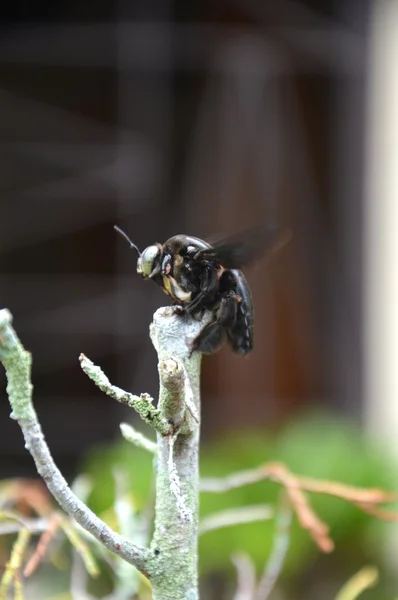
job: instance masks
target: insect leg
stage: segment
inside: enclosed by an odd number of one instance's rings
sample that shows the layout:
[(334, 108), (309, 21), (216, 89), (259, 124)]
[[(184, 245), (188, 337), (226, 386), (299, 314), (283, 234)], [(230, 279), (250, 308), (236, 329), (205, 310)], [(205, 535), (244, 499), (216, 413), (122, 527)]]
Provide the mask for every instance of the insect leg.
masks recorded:
[(221, 325), (225, 327), (233, 327), (236, 321), (237, 315), (237, 308), (238, 298), (234, 292), (231, 292), (222, 298), (221, 303), (216, 316), (217, 322)]
[(213, 301), (219, 286), (219, 281), (216, 269), (209, 267), (204, 270), (201, 281), (200, 287), (200, 291), (196, 297), (185, 307), (188, 314), (192, 314), (206, 307)]
[(194, 341), (192, 345), (192, 351), (197, 350), (206, 354), (210, 354), (217, 351), (224, 339), (226, 327), (233, 327), (236, 321), (237, 309), (237, 302), (235, 294), (232, 295), (224, 296), (218, 309), (214, 320), (204, 327)]

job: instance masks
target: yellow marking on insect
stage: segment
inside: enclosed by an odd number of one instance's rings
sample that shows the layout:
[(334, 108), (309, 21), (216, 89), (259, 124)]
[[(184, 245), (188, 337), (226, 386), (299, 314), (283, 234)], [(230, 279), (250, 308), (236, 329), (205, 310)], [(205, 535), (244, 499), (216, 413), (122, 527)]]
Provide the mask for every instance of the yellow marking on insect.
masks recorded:
[(169, 276), (163, 276), (163, 283), (164, 291), (172, 298), (177, 301), (182, 302), (189, 302), (191, 299), (191, 292), (186, 292), (176, 281), (173, 277)]
[(164, 276), (163, 279), (163, 291), (168, 295), (172, 297), (173, 297), (171, 285), (171, 283), (168, 277)]

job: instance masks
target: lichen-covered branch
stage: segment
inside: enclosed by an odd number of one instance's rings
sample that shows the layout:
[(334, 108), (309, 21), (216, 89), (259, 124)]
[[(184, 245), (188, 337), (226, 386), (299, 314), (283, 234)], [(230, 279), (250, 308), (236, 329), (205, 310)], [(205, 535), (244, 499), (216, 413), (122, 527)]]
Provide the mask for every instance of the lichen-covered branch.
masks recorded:
[(209, 317), (207, 314), (201, 322), (177, 316), (171, 307), (156, 311), (151, 328), (151, 338), (158, 353), (159, 362), (160, 392), (159, 409), (175, 429), (174, 435), (166, 437), (157, 432), (158, 453), (157, 458), (155, 526), (151, 547), (155, 556), (151, 564), (151, 581), (154, 600), (198, 600), (197, 571), (198, 504), (198, 463), (200, 420), (200, 368), (201, 356), (198, 352), (190, 355), (189, 346)]
[(143, 421), (164, 435), (167, 435), (170, 431), (170, 426), (167, 421), (161, 415), (161, 411), (153, 406), (153, 398), (147, 394), (144, 393), (139, 396), (127, 392), (116, 386), (111, 384), (109, 380), (100, 367), (96, 365), (82, 353), (79, 358), (83, 370), (87, 375), (104, 393), (121, 403), (125, 404), (136, 411)]
[(7, 390), (12, 411), (11, 417), (19, 422), (25, 441), (25, 445), (33, 457), (38, 472), (44, 480), (49, 490), (64, 510), (111, 551), (117, 554), (143, 572), (147, 572), (146, 562), (150, 551), (136, 545), (131, 541), (121, 536), (100, 519), (72, 492), (63, 476), (55, 464), (46, 442), (32, 402), (31, 365), (31, 355), (23, 347), (12, 326), (12, 316), (8, 310), (4, 309), (0, 311), (0, 360), (5, 367), (8, 383)]

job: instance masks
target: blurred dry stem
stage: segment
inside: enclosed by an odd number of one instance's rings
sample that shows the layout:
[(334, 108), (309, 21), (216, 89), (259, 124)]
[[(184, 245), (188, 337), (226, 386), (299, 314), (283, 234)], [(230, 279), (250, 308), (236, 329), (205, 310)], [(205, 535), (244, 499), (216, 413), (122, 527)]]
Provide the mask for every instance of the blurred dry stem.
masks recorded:
[(267, 520), (273, 518), (275, 512), (273, 506), (266, 504), (260, 504), (258, 505), (252, 505), (223, 510), (212, 514), (203, 518), (200, 523), (199, 532), (200, 535), (213, 530), (229, 526), (232, 526), (250, 522)]
[(157, 447), (155, 442), (149, 439), (140, 432), (135, 429), (132, 425), (125, 423), (120, 423), (120, 430), (125, 440), (153, 454), (156, 454)]
[(53, 513), (53, 506), (47, 489), (42, 480), (36, 480), (25, 478), (17, 478), (10, 480), (6, 480), (0, 483), (0, 505), (7, 505), (11, 504), (15, 507), (15, 511), (22, 517), (24, 515), (30, 515), (32, 512), (43, 517), (47, 517)]
[(292, 516), (291, 505), (287, 497), (285, 492), (282, 492), (280, 499), (279, 505), (275, 520), (275, 531), (272, 550), (269, 558), (265, 566), (256, 590), (254, 596), (254, 600), (267, 600), (275, 586), (277, 580), (282, 570), (289, 547), (290, 543), (290, 531)]
[(243, 553), (233, 555), (231, 559), (235, 566), (237, 571), (237, 589), (233, 600), (267, 600), (274, 588), (277, 580), (281, 573), (288, 550), (290, 542), (290, 529), (292, 513), (290, 502), (285, 492), (282, 492), (279, 507), (275, 519), (275, 533), (271, 552), (258, 583), (257, 584), (255, 565), (249, 556)]
[(379, 575), (378, 576), (378, 571), (374, 566), (369, 566), (362, 569), (351, 578), (342, 588), (334, 600), (356, 600), (362, 592), (372, 587), (377, 583)]
[(25, 566), (23, 572), (24, 577), (28, 577), (34, 573), (43, 559), (48, 549), (50, 543), (53, 539), (59, 529), (61, 522), (61, 515), (56, 513), (49, 518), (47, 525), (47, 529), (41, 535), (36, 547), (35, 551)]
[(253, 600), (256, 587), (256, 573), (255, 566), (250, 556), (245, 553), (236, 553), (231, 558), (237, 572), (237, 588), (233, 600)]
[(44, 518), (34, 518), (30, 519), (22, 518), (18, 515), (11, 514), (11, 511), (9, 514), (5, 515), (8, 520), (1, 523), (0, 526), (0, 536), (5, 535), (17, 533), (23, 528), (27, 529), (32, 533), (41, 533), (46, 531), (48, 526), (48, 519)]
[[(9, 590), (12, 583), (16, 581), (19, 582), (19, 572), (27, 550), (31, 534), (27, 529), (23, 528), (19, 532), (15, 543), (14, 543), (10, 558), (6, 566), (0, 585), (0, 600), (7, 600)], [(19, 586), (17, 582), (17, 591)]]
[[(38, 568), (49, 553), (49, 546), (61, 529), (82, 557), (86, 569), (92, 577), (98, 576), (99, 571), (90, 548), (81, 538), (81, 533), (85, 531), (80, 529), (76, 522), (68, 518), (54, 508), (47, 490), (41, 482), (27, 479), (23, 479), (3, 483), (0, 495), (0, 505), (11, 505), (12, 509), (1, 511), (0, 516), (4, 520), (0, 525), (0, 535), (16, 533), (19, 535), (26, 530), (30, 536), (41, 534), (35, 549), (31, 555), (23, 569), (22, 574), (24, 578), (30, 577)], [(20, 577), (19, 569), (22, 568), (22, 559), (18, 571), (18, 577)], [(41, 504), (37, 502), (38, 497), (42, 500)], [(14, 547), (19, 542), (17, 537)]]
[(99, 573), (99, 568), (89, 547), (83, 539), (75, 527), (73, 522), (63, 517), (60, 519), (59, 524), (75, 550), (80, 556), (88, 573), (89, 573), (91, 577), (96, 577)]
[(383, 520), (398, 521), (398, 512), (379, 509), (379, 505), (389, 503), (398, 500), (398, 493), (369, 488), (359, 488), (332, 481), (322, 480), (298, 476), (290, 472), (286, 466), (280, 463), (267, 463), (257, 468), (243, 471), (221, 478), (205, 478), (201, 480), (201, 491), (207, 492), (220, 493), (236, 488), (266, 480), (272, 480), (282, 485), (295, 511), (301, 526), (307, 530), (318, 546), (324, 552), (331, 552), (334, 548), (334, 544), (329, 535), (329, 527), (316, 514), (312, 508), (305, 492), (321, 493), (337, 497), (346, 500), (365, 512)]

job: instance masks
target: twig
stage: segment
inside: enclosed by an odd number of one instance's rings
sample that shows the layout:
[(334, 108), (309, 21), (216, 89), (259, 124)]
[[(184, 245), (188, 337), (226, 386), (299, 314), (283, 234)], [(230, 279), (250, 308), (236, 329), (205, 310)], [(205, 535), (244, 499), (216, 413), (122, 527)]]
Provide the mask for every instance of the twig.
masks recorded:
[(125, 404), (136, 411), (140, 415), (141, 419), (160, 433), (167, 435), (170, 430), (170, 426), (165, 419), (162, 418), (160, 411), (153, 406), (153, 398), (144, 393), (139, 396), (127, 392), (116, 386), (111, 384), (109, 380), (100, 367), (96, 365), (87, 357), (82, 353), (79, 358), (82, 369), (89, 378), (107, 395), (119, 402)]
[(17, 533), (23, 529), (29, 530), (31, 534), (41, 533), (47, 530), (49, 519), (39, 517), (41, 518), (23, 519), (17, 519), (10, 521), (0, 523), (0, 536), (5, 535)]
[(87, 571), (91, 577), (95, 577), (99, 575), (99, 569), (93, 554), (87, 543), (83, 540), (74, 526), (74, 524), (66, 518), (60, 518), (59, 524), (74, 548), (80, 555)]
[(14, 600), (24, 600), (25, 597), (24, 594), (21, 576), (20, 575), (19, 573), (16, 573), (13, 580), (14, 588)]
[(6, 506), (12, 504), (17, 510), (25, 513), (27, 509), (43, 517), (49, 517), (53, 512), (53, 505), (51, 501), (51, 497), (43, 481), (24, 478), (18, 478), (2, 482), (0, 498), (2, 504)]
[(230, 557), (237, 571), (237, 588), (233, 600), (253, 600), (256, 584), (256, 575), (255, 566), (250, 556), (245, 553), (237, 553)]
[[(114, 508), (118, 523), (120, 532), (127, 537), (137, 539), (143, 545), (147, 545), (149, 541), (149, 533), (145, 516), (137, 512), (131, 492), (132, 487), (129, 473), (123, 469), (118, 468), (113, 470), (115, 485), (115, 497)], [(114, 583), (112, 596), (113, 600), (129, 600), (137, 594), (138, 594), (141, 583), (141, 574), (131, 566), (123, 561), (114, 561)]]
[[(307, 477), (296, 477), (300, 484), (300, 487), (306, 491), (319, 493), (334, 496), (356, 504), (362, 504), (375, 505), (398, 501), (398, 492), (387, 492), (383, 490), (375, 488), (363, 488), (351, 486), (338, 482), (324, 480), (320, 480)], [(287, 468), (282, 465), (273, 464), (274, 468), (283, 467), (284, 471)], [(395, 516), (398, 517), (398, 512)]]
[(7, 391), (12, 410), (11, 417), (18, 421), (23, 433), (26, 447), (34, 459), (38, 473), (42, 476), (48, 488), (63, 509), (110, 550), (135, 566), (142, 571), (146, 573), (148, 550), (138, 546), (121, 536), (100, 519), (82, 502), (72, 492), (55, 464), (45, 440), (32, 403), (32, 386), (30, 377), (31, 365), (31, 355), (25, 351), (12, 326), (12, 316), (8, 310), (4, 309), (0, 311), (0, 360), (5, 367), (8, 381)]
[(267, 463), (257, 468), (243, 471), (221, 478), (206, 478), (201, 480), (200, 490), (206, 492), (221, 493), (233, 489), (265, 480), (274, 481), (284, 486), (302, 527), (308, 530), (320, 549), (325, 552), (329, 552), (333, 550), (334, 545), (328, 534), (329, 530), (328, 526), (320, 520), (311, 507), (305, 493), (307, 491), (335, 496), (350, 502), (365, 512), (379, 518), (391, 520), (398, 520), (398, 511), (384, 511), (377, 507), (381, 504), (388, 503), (398, 499), (398, 494), (394, 492), (387, 492), (377, 489), (358, 488), (334, 482), (298, 476), (290, 472), (285, 465), (278, 463)]
[[(300, 488), (296, 477), (281, 465), (278, 465), (279, 472), (278, 477), (278, 481), (283, 485), (295, 511), (300, 524), (302, 528), (307, 530), (315, 542), (322, 551), (326, 553), (331, 552), (334, 548), (334, 544), (329, 535), (329, 526), (321, 520), (314, 511), (311, 506), (309, 500), (305, 494)], [(276, 476), (271, 465), (273, 475)]]
[(6, 600), (11, 583), (15, 580), (20, 569), (31, 535), (30, 531), (23, 529), (19, 531), (17, 539), (13, 546), (12, 552), (9, 560), (6, 566), (0, 585), (0, 600)]
[(256, 468), (242, 471), (219, 478), (201, 478), (200, 483), (200, 492), (219, 493), (223, 493), (230, 490), (259, 482), (270, 477), (265, 472), (263, 466)]
[(362, 503), (358, 502), (353, 502), (357, 507), (367, 514), (381, 520), (389, 522), (396, 522), (398, 519), (398, 515), (396, 511), (391, 510), (387, 510), (381, 509), (371, 504)]
[(137, 431), (132, 425), (125, 423), (120, 423), (120, 429), (122, 434), (125, 439), (136, 446), (145, 450), (153, 454), (155, 454), (157, 450), (157, 444), (146, 437), (142, 433)]
[(378, 580), (378, 571), (376, 567), (369, 566), (362, 569), (351, 578), (342, 588), (334, 600), (356, 600), (361, 593), (367, 589), (374, 586)]
[(93, 488), (93, 483), (91, 478), (89, 475), (82, 473), (77, 476), (71, 484), (71, 488), (74, 494), (82, 501), (87, 502), (89, 496)]
[(48, 525), (46, 531), (44, 531), (39, 540), (34, 554), (30, 558), (24, 569), (23, 576), (28, 577), (34, 573), (43, 559), (50, 543), (52, 541), (60, 526), (62, 516), (56, 512), (48, 521)]
[(267, 600), (271, 593), (280, 574), (288, 551), (290, 540), (290, 528), (292, 516), (292, 512), (286, 497), (283, 493), (280, 503), (275, 522), (275, 531), (272, 550), (269, 559), (266, 564), (262, 575), (259, 582), (254, 596), (254, 600)]
[(73, 549), (70, 579), (70, 595), (73, 600), (95, 600), (95, 597), (89, 594), (86, 589), (88, 580), (88, 574), (81, 556), (75, 549)]
[(209, 531), (225, 527), (238, 525), (258, 521), (270, 519), (274, 516), (274, 509), (270, 505), (264, 504), (257, 505), (253, 505), (224, 510), (215, 513), (205, 517), (201, 521), (199, 527), (199, 534), (201, 535)]

